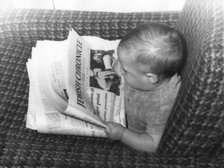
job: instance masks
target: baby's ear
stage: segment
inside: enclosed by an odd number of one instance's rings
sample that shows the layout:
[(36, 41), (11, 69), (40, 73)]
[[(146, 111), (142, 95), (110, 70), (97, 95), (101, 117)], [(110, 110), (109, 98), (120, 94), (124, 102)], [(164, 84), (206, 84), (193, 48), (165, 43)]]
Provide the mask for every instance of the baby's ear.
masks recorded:
[(147, 73), (146, 76), (147, 79), (150, 83), (155, 84), (158, 82), (158, 76), (152, 73)]

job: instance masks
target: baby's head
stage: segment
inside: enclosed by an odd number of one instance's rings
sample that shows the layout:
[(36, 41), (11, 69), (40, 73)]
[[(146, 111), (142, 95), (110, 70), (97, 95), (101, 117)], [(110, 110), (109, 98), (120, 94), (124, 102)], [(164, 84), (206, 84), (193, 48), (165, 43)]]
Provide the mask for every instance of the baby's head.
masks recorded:
[(164, 81), (171, 78), (175, 73), (179, 74), (182, 67), (184, 63), (183, 52), (183, 46), (181, 38), (179, 34), (173, 29), (165, 25), (153, 23), (149, 24), (143, 25), (133, 30), (124, 37), (120, 42), (117, 50), (119, 61), (123, 70), (124, 79), (128, 84), (134, 88), (142, 90), (152, 90), (156, 86), (160, 85)]

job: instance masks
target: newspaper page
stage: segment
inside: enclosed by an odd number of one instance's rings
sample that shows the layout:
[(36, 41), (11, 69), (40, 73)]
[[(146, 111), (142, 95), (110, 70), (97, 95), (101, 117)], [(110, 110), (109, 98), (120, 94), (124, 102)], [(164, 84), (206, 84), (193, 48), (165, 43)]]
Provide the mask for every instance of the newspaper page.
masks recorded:
[(29, 102), (28, 106), (27, 121), (26, 127), (32, 129), (37, 130), (42, 133), (68, 134), (75, 135), (83, 135), (90, 136), (105, 137), (105, 133), (103, 128), (98, 127), (87, 122), (81, 121), (75, 118), (68, 116), (62, 114), (61, 111), (64, 111), (68, 105), (66, 81), (66, 78), (63, 72), (67, 69), (66, 66), (67, 61), (66, 61), (65, 52), (67, 48), (67, 42), (62, 44), (62, 42), (53, 42), (46, 41), (36, 44), (38, 45), (37, 50), (33, 49), (32, 59), (27, 62), (27, 66), (30, 82)]
[(65, 74), (67, 61), (65, 55), (67, 47), (67, 42), (55, 42), (45, 41), (43, 42), (39, 42), (36, 49), (33, 48), (32, 59), (28, 60), (27, 65), (28, 73), (30, 81), (29, 103), (28, 105), (27, 122), (26, 127), (32, 129), (39, 131), (37, 132), (46, 133), (62, 134), (81, 135), (90, 136), (105, 137), (105, 133), (103, 128), (77, 119), (60, 113), (67, 108), (68, 103), (66, 75)]
[[(32, 129), (39, 131), (37, 132), (48, 133), (80, 135), (105, 137), (104, 126), (103, 121), (114, 121), (125, 125), (125, 121), (122, 96), (122, 91), (119, 91), (119, 95), (120, 99), (116, 99), (118, 93), (109, 93), (100, 90), (103, 88), (90, 87), (93, 83), (89, 80), (87, 80), (91, 72), (90, 69), (90, 64), (91, 60), (85, 59), (83, 69), (87, 70), (82, 72), (83, 83), (72, 85), (73, 79), (78, 80), (71, 75), (76, 70), (76, 63), (74, 67), (72, 60), (72, 55), (69, 55), (68, 49), (70, 46), (69, 40), (59, 42), (53, 41), (39, 41), (36, 48), (33, 48), (32, 53), (32, 58), (27, 63), (27, 68), (30, 81), (29, 96), (29, 100), (26, 127)], [(87, 48), (86, 53), (97, 52), (92, 50)], [(80, 99), (78, 103), (74, 103), (74, 101)], [(84, 56), (88, 59), (88, 54)], [(69, 76), (74, 78), (70, 80)], [(77, 95), (82, 97), (77, 98)], [(105, 107), (101, 106), (102, 103)], [(90, 44), (84, 44), (87, 46)], [(73, 70), (70, 66), (73, 66)], [(83, 87), (77, 87), (79, 86), (85, 86)], [(82, 95), (78, 95), (82, 92)]]
[(113, 121), (121, 124), (125, 126), (123, 91), (123, 84), (121, 79), (113, 70), (112, 65), (115, 59), (115, 50), (114, 45), (108, 45), (107, 48), (103, 47), (104, 50), (96, 49), (96, 45), (100, 43), (95, 39), (95, 46), (91, 46), (84, 38), (79, 36), (75, 31), (71, 31), (69, 35), (68, 40), (70, 45), (68, 54), (69, 60), (69, 82), (68, 91), (69, 97), (68, 106), (64, 113), (95, 124), (105, 127), (102, 121)]

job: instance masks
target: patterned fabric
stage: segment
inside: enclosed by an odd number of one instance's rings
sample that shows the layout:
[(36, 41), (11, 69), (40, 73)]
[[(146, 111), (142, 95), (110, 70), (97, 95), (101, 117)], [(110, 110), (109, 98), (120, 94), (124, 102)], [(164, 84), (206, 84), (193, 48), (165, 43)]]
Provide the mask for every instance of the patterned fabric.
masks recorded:
[(221, 146), (221, 143), (224, 138), (224, 131), (223, 127), (224, 121), (224, 7), (223, 1), (215, 0), (198, 1), (190, 0), (185, 5), (185, 6), (179, 17), (178, 27), (185, 38), (188, 48), (187, 52), (188, 54), (186, 66), (182, 74), (183, 79), (182, 81), (183, 85), (181, 86), (179, 95), (167, 125), (164, 136), (161, 142), (160, 152), (167, 153), (167, 152), (191, 155), (207, 155), (212, 153), (217, 146)]
[(69, 28), (73, 27), (77, 31), (79, 35), (85, 35), (98, 36), (103, 38), (112, 40), (120, 38), (124, 36), (127, 32), (141, 24), (149, 22), (158, 22), (167, 24), (174, 28), (178, 15), (177, 13), (123, 13), (101, 12), (84, 12), (72, 11), (50, 10), (18, 10), (12, 12), (0, 15), (1, 25), (1, 35), (0, 39), (14, 40), (23, 42), (27, 42), (39, 40), (62, 40), (67, 37)]
[[(81, 35), (92, 35), (101, 37), (107, 39), (118, 39), (125, 35), (128, 31), (136, 27), (141, 24), (149, 22), (158, 22), (168, 24), (174, 28), (178, 18), (178, 13), (152, 13), (148, 12), (138, 13), (81, 12), (75, 11), (45, 10), (17, 10), (4, 14), (0, 13), (0, 75), (1, 79), (0, 84), (0, 167), (4, 166), (51, 167), (168, 167), (172, 168), (179, 167), (222, 167), (224, 164), (224, 155), (222, 150), (214, 157), (203, 157), (185, 156), (189, 151), (210, 152), (216, 150), (215, 146), (220, 139), (223, 132), (218, 132), (222, 117), (221, 113), (223, 103), (221, 97), (222, 91), (220, 87), (224, 79), (219, 74), (213, 73), (217, 71), (223, 74), (223, 70), (220, 65), (223, 57), (218, 51), (219, 48), (211, 49), (207, 48), (205, 53), (196, 60), (192, 54), (191, 55), (185, 70), (184, 77), (186, 85), (183, 85), (178, 100), (170, 118), (159, 152), (161, 154), (148, 154), (135, 151), (124, 145), (119, 142), (111, 141), (105, 138), (98, 138), (75, 136), (58, 135), (40, 134), (36, 132), (25, 128), (25, 117), (27, 109), (29, 83), (25, 64), (27, 60), (31, 55), (31, 49), (35, 44), (37, 40), (65, 40), (68, 34), (68, 30), (72, 27)], [(214, 36), (220, 39), (220, 22), (214, 22), (218, 24), (209, 27), (212, 32), (218, 29)], [(207, 40), (207, 46), (212, 46), (214, 40), (209, 39), (209, 36), (205, 36)], [(201, 111), (206, 111), (205, 119), (202, 114)], [(188, 14), (186, 8), (183, 16)], [(185, 26), (193, 24), (188, 21)], [(191, 66), (197, 66), (195, 71)], [(203, 84), (206, 80), (209, 86)], [(204, 94), (208, 94), (211, 96), (207, 98)], [(189, 29), (194, 31), (197, 35), (196, 29)], [(192, 11), (188, 8), (190, 16)], [(202, 4), (199, 8), (205, 8)], [(198, 87), (193, 84), (197, 82)], [(206, 5), (206, 9), (211, 7)], [(205, 51), (201, 49), (199, 53)], [(201, 119), (206, 120), (201, 123)], [(199, 142), (204, 142), (204, 146)], [(188, 35), (195, 40), (198, 36), (194, 38)], [(214, 55), (217, 55), (217, 61)], [(201, 74), (200, 78), (196, 76)], [(192, 46), (196, 45), (195, 41)], [(202, 70), (206, 67), (205, 72)], [(203, 97), (201, 99), (198, 94)]]

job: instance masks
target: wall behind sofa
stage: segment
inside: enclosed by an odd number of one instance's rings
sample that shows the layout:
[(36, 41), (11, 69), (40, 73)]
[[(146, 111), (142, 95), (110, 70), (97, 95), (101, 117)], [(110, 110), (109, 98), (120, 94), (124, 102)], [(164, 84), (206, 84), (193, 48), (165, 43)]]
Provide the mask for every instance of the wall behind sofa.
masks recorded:
[(181, 10), (184, 4), (185, 0), (0, 0), (0, 10), (2, 11), (14, 8), (31, 8), (52, 9), (59, 9), (78, 10), (99, 11), (107, 11), (122, 12), (151, 11), (176, 11)]

